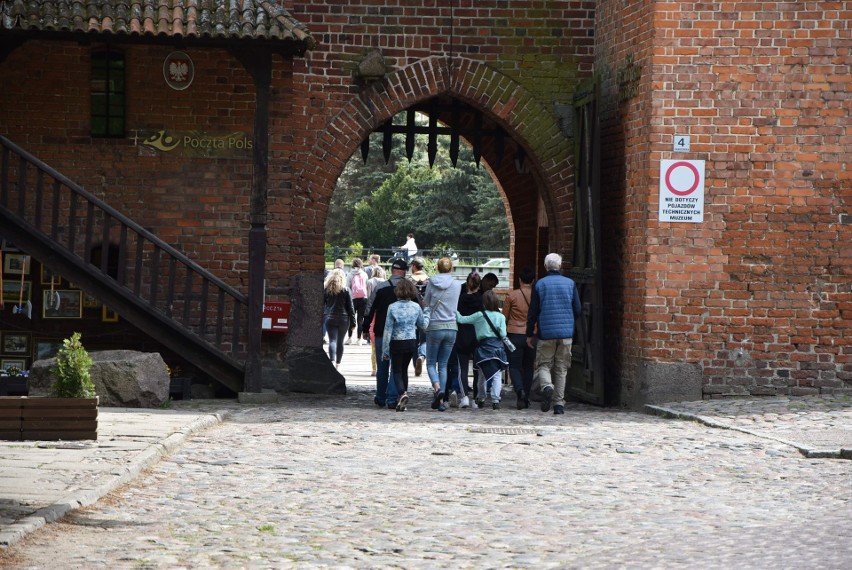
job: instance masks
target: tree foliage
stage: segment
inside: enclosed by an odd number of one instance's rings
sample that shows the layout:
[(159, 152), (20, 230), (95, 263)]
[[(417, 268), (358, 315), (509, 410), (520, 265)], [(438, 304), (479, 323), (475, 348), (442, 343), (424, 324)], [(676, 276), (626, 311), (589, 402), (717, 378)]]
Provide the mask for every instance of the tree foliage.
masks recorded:
[(51, 390), (52, 394), (57, 397), (70, 398), (92, 398), (96, 396), (96, 390), (90, 376), (90, 369), (92, 365), (92, 359), (81, 343), (81, 336), (79, 332), (74, 332), (72, 337), (64, 340), (56, 358), (56, 364), (52, 371), (55, 377)]
[(418, 135), (411, 162), (406, 159), (403, 140), (395, 140), (388, 163), (383, 159), (380, 136), (374, 135), (370, 141), (370, 152), (366, 164), (358, 153), (349, 160), (338, 182), (330, 208), (326, 228), (326, 242), (343, 246), (359, 242), (370, 248), (391, 248), (401, 246), (408, 232), (413, 232), (420, 248), (449, 247), (457, 249), (509, 249), (509, 230), (504, 203), (494, 182), (485, 168), (475, 164), (471, 148), (462, 144), (456, 168), (451, 165), (449, 157), (449, 136), (438, 136), (438, 149), (434, 166), (430, 168), (426, 148), (426, 137)]

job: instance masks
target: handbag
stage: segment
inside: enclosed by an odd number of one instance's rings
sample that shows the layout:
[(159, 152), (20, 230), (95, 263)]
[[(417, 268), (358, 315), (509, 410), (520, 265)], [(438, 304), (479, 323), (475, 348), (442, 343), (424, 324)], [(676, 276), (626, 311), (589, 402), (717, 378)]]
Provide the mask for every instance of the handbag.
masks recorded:
[(516, 351), (516, 347), (507, 336), (501, 337), (498, 331), (491, 321), (486, 312), (482, 309), (482, 314), (492, 329), (492, 330), (497, 338), (501, 338), (501, 340), (505, 348), (509, 353)]

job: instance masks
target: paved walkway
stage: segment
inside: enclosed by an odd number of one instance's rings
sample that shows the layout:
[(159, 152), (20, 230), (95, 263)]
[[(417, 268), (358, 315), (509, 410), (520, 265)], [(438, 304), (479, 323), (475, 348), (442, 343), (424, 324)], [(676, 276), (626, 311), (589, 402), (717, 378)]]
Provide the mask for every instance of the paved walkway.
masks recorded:
[(430, 411), (427, 382), (415, 381), (410, 411), (398, 413), (374, 407), (365, 347), (350, 346), (343, 361), (350, 393), (343, 398), (291, 394), (275, 405), (242, 406), (231, 401), (176, 402), (172, 411), (101, 409), (99, 441), (78, 443), (0, 442), (0, 553), (0, 566), (17, 568), (334, 567), (515, 567), (719, 567), (844, 568), (852, 564), (852, 463), (839, 457), (852, 457), (852, 398), (785, 398), (681, 403), (655, 407), (659, 416), (570, 404), (564, 416), (515, 410), (511, 394), (504, 409)]

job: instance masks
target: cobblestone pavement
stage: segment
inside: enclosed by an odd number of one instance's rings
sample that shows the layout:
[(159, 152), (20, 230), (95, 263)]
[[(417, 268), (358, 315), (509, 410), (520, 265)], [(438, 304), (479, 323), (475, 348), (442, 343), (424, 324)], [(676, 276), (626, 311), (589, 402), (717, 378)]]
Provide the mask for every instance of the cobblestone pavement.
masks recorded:
[[(794, 444), (734, 429), (715, 429), (703, 423), (569, 403), (564, 416), (515, 409), (510, 395), (502, 409), (430, 411), (427, 385), (416, 386), (409, 411), (400, 413), (374, 407), (367, 382), (351, 382), (346, 398), (292, 395), (280, 404), (254, 407), (232, 406), (225, 422), (198, 433), (136, 480), (97, 503), (43, 528), (8, 549), (0, 565), (11, 568), (764, 568), (849, 568), (852, 560), (852, 461), (830, 457), (805, 457)], [(780, 413), (772, 420), (757, 400), (725, 421), (772, 423), (766, 430), (803, 429), (811, 424)], [(849, 403), (840, 398), (834, 403), (809, 402), (822, 426), (841, 433), (848, 429)], [(678, 411), (722, 420), (733, 407), (713, 402), (678, 406)], [(190, 402), (181, 405), (198, 412), (211, 404)]]

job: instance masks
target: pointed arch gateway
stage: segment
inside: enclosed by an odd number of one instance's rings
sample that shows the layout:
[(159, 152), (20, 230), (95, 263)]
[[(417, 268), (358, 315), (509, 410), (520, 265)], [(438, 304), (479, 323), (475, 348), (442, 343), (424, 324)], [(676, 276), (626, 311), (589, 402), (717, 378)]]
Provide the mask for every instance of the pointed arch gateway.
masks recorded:
[[(510, 226), (512, 266), (518, 268), (528, 265), (540, 272), (544, 255), (549, 251), (560, 251), (570, 257), (574, 220), (572, 173), (573, 150), (569, 140), (560, 129), (554, 115), (522, 85), (490, 66), (469, 59), (430, 57), (404, 67), (365, 88), (348, 102), (330, 119), (324, 132), (302, 164), (299, 193), (306, 203), (329, 204), (338, 179), (351, 155), (359, 152), (363, 140), (398, 113), (436, 98), (456, 100), (478, 111), (503, 130), (523, 152), (526, 168), (517, 168), (512, 153), (507, 151), (502, 161), (495, 160), (500, 154), (493, 144), (482, 143), (482, 158), (504, 196)], [(335, 393), (345, 390), (343, 379), (324, 354), (318, 335), (298, 333), (288, 341), (288, 357), (291, 382), (305, 386), (295, 391)], [(313, 331), (321, 317), (321, 303), (307, 302), (291, 314), (291, 327), (302, 321)], [(324, 228), (327, 210), (315, 211), (314, 227)], [(318, 248), (315, 256), (320, 260), (324, 253)], [(314, 294), (302, 290), (305, 296)]]
[(565, 251), (570, 244), (573, 222), (571, 197), (569, 187), (571, 148), (549, 111), (520, 84), (491, 67), (468, 59), (433, 57), (424, 59), (396, 71), (383, 80), (366, 88), (341, 109), (329, 123), (325, 134), (314, 148), (305, 170), (311, 172), (309, 194), (329, 203), (337, 181), (348, 159), (359, 150), (361, 143), (377, 128), (401, 111), (435, 97), (454, 98), (482, 112), (500, 126), (523, 151), (528, 168), (520, 173), (511, 157), (497, 164), (499, 150), (488, 144), (483, 145), (482, 156), (505, 196), (512, 233), (513, 265), (540, 265), (540, 252), (549, 248)]

